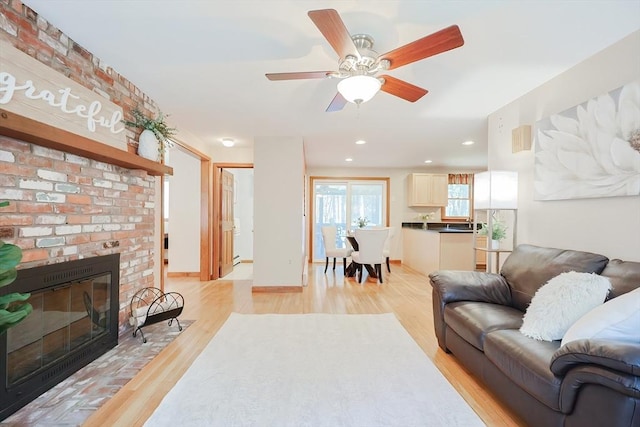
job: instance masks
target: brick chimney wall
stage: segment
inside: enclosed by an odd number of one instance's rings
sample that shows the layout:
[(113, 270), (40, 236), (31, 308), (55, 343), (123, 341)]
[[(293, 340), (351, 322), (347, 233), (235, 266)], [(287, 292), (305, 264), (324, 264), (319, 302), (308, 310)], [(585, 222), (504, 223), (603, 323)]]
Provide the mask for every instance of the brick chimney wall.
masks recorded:
[[(154, 226), (155, 208), (162, 208), (156, 203), (155, 178), (144, 171), (127, 169), (6, 137), (0, 135), (0, 200), (9, 200), (11, 205), (0, 209), (0, 240), (20, 246), (23, 250), (23, 258), (19, 268), (24, 268), (120, 252), (120, 306), (119, 321), (121, 333), (125, 328), (128, 320), (128, 302), (138, 289), (154, 285)], [(151, 116), (156, 115), (158, 108), (154, 102), (131, 83), (18, 0), (0, 0), (0, 37), (34, 58), (123, 108), (125, 117), (130, 119), (130, 112), (134, 107)], [(127, 128), (127, 138), (130, 151), (135, 151), (138, 134)]]

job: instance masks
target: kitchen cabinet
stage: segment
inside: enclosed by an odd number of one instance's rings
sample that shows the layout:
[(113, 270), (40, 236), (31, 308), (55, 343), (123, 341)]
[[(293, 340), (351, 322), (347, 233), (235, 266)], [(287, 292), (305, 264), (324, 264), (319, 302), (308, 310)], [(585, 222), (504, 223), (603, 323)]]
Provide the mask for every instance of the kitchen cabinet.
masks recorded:
[(402, 228), (403, 246), (403, 256), (402, 263), (407, 266), (425, 275), (437, 270), (461, 270), (474, 271), (473, 236), (471, 232), (448, 233), (436, 231), (419, 229)]
[(448, 202), (448, 174), (442, 174), (411, 173), (408, 177), (407, 195), (408, 205), (413, 207), (428, 206), (447, 206)]

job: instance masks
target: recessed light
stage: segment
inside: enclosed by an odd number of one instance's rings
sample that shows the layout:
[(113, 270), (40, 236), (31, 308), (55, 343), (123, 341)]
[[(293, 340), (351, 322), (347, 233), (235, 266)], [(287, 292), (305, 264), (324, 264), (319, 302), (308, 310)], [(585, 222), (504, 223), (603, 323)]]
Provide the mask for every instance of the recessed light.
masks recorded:
[(471, 140), (470, 140), (463, 142), (462, 145), (467, 145), (465, 146), (473, 145), (475, 142)]
[(432, 160), (425, 160), (424, 163), (428, 164), (432, 163)]
[(233, 139), (229, 138), (222, 138), (221, 140), (222, 144), (226, 147), (233, 147), (235, 143)]
[(351, 162), (354, 160), (351, 158), (346, 158), (345, 161), (347, 162)]
[(361, 145), (366, 144), (366, 141), (361, 139), (359, 140), (358, 140), (355, 142), (357, 145)]

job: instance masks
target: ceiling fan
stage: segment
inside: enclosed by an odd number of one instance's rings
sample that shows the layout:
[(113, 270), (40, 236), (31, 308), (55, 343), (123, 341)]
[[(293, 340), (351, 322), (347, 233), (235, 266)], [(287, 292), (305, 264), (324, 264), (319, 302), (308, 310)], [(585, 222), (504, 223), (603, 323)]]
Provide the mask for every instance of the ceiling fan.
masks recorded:
[(271, 73), (265, 75), (271, 81), (286, 80), (332, 78), (342, 79), (337, 86), (338, 92), (327, 108), (327, 112), (339, 111), (349, 102), (360, 104), (369, 100), (380, 90), (414, 103), (427, 93), (427, 90), (388, 75), (376, 76), (379, 72), (394, 69), (461, 46), (465, 43), (458, 26), (453, 25), (381, 55), (373, 50), (374, 40), (370, 35), (362, 34), (350, 35), (337, 11), (333, 9), (309, 10), (308, 15), (339, 56), (338, 71), (326, 71)]

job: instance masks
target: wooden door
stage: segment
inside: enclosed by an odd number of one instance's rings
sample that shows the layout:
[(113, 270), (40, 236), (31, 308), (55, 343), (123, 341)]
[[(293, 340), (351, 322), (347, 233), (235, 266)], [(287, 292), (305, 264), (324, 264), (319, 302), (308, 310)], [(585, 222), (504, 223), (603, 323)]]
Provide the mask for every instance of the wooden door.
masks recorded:
[(220, 259), (220, 277), (225, 276), (233, 270), (233, 257), (234, 252), (233, 248), (234, 230), (234, 175), (226, 170), (222, 170), (221, 185), (221, 213), (220, 217), (221, 221), (221, 236)]

